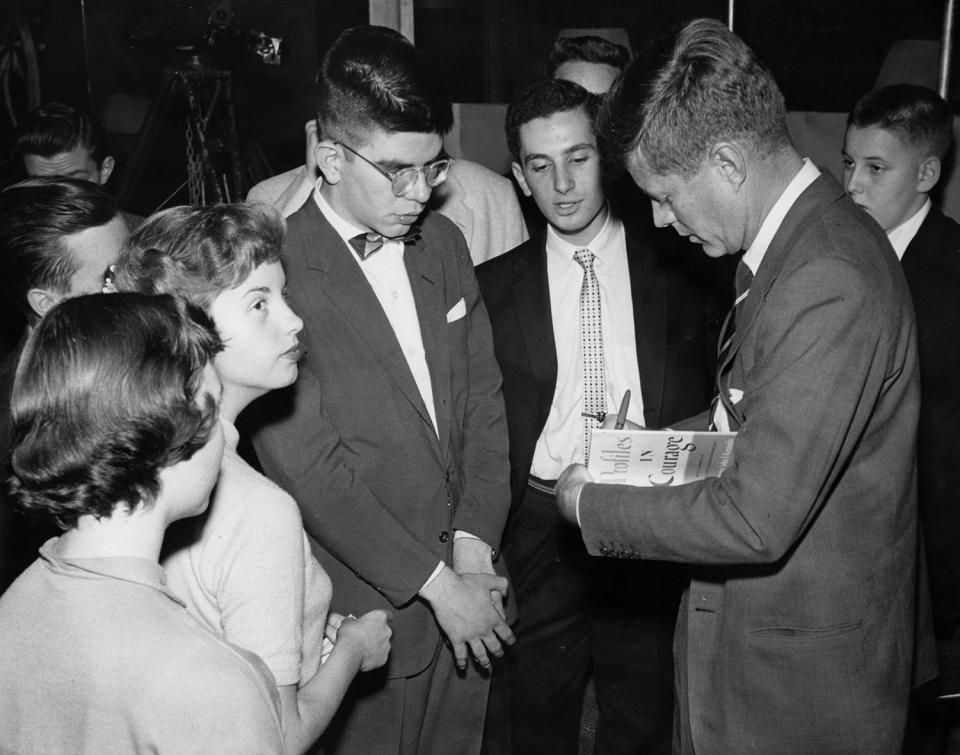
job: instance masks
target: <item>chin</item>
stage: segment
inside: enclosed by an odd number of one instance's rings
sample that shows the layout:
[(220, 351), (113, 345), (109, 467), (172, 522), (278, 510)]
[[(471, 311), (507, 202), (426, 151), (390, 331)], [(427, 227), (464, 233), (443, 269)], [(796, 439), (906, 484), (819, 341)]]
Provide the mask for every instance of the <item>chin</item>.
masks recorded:
[(579, 233), (585, 229), (589, 223), (580, 222), (579, 218), (567, 216), (554, 218), (552, 222), (555, 228), (563, 234), (569, 236)]
[(711, 258), (719, 258), (732, 253), (723, 246), (714, 244), (702, 244), (701, 247), (704, 253)]

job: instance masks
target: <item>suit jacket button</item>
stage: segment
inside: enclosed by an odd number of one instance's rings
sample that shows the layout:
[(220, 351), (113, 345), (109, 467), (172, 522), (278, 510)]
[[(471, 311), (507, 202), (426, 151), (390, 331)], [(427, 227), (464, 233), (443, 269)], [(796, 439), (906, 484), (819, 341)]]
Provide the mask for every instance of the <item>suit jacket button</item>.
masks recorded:
[(439, 541), (442, 543), (447, 543), (450, 538), (449, 531), (442, 531), (439, 535)]

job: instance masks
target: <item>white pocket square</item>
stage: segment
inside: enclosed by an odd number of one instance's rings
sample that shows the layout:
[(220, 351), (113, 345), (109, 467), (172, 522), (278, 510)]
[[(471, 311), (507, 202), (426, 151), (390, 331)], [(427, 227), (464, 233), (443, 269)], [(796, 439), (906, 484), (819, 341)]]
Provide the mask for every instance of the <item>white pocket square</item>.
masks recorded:
[(446, 316), (447, 323), (451, 323), (462, 318), (466, 315), (466, 307), (464, 299), (461, 297), (457, 303), (449, 310)]
[(729, 390), (729, 394), (730, 398), (732, 404), (736, 405), (742, 400), (744, 393), (742, 389), (734, 388), (731, 387)]

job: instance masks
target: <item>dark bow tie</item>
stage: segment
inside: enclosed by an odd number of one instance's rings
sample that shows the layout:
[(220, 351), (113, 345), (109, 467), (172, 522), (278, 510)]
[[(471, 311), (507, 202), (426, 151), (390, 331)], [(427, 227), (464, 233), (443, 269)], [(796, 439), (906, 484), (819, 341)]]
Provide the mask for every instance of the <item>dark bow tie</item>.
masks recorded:
[(396, 241), (404, 244), (408, 244), (420, 238), (420, 231), (418, 227), (412, 226), (407, 234), (400, 237), (386, 238), (378, 234), (372, 233), (359, 234), (349, 239), (349, 243), (359, 256), (361, 260), (364, 260), (370, 255), (377, 251), (388, 241)]

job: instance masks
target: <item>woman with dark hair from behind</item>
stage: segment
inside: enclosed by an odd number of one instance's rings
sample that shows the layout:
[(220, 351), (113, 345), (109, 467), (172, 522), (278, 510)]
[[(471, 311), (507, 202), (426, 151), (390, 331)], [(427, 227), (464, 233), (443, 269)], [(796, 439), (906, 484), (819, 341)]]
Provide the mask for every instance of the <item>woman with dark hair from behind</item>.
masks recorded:
[(158, 561), (164, 532), (171, 522), (203, 512), (218, 475), (224, 442), (217, 416), (221, 387), (210, 360), (223, 346), (207, 316), (171, 297), (96, 294), (62, 301), (41, 320), (25, 346), (12, 392), (13, 437), (9, 499), (23, 511), (55, 520), (64, 534), (45, 543), (38, 558), (0, 598), (0, 751), (19, 753), (84, 752), (283, 752), (278, 703), (269, 673), (258, 658), (211, 635), (186, 613), (182, 603), (169, 589)]
[(115, 286), (121, 290), (174, 294), (205, 310), (214, 322), (225, 347), (212, 362), (223, 387), (220, 418), (226, 440), (220, 479), (208, 511), (169, 532), (162, 559), (173, 590), (183, 597), (191, 614), (215, 634), (260, 656), (273, 673), (279, 694), (287, 753), (302, 753), (311, 747), (328, 725), (356, 673), (384, 665), (389, 651), (390, 630), (386, 611), (374, 610), (354, 619), (328, 613), (332, 590), (329, 577), (312, 555), (296, 502), (284, 491), (255, 470), (238, 455), (237, 417), (251, 402), (270, 391), (290, 385), (298, 377), (300, 319), (285, 302), (285, 275), (279, 259), (286, 226), (276, 210), (266, 205), (224, 204), (201, 207), (174, 207), (151, 216), (126, 243), (117, 266)]

